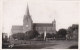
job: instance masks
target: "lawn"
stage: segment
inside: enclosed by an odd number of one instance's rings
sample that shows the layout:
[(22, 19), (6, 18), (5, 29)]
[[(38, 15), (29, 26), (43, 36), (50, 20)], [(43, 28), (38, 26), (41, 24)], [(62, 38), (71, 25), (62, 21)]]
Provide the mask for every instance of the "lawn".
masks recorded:
[(53, 43), (54, 44), (50, 44), (49, 41), (31, 41), (29, 42), (31, 43), (27, 44), (16, 45), (12, 48), (15, 49), (39, 49), (52, 46), (57, 45)]
[[(67, 49), (72, 49), (72, 47), (76, 47), (77, 46), (78, 47), (78, 42), (77, 41), (66, 41), (66, 40), (51, 40), (51, 41), (28, 41), (25, 43), (24, 44), (18, 44), (18, 45), (16, 45), (13, 48), (9, 48), (9, 49), (45, 49), (46, 48), (46, 49), (50, 49), (51, 48), (52, 49), (64, 48), (64, 49), (67, 48)], [(72, 46), (72, 45), (77, 44), (76, 46)], [(68, 48), (69, 46), (70, 48)], [(7, 49), (5, 48), (5, 49)], [(71, 46), (71, 47), (70, 46)]]
[(22, 45), (14, 46), (13, 49), (39, 49), (52, 46), (57, 45), (55, 44), (40, 44), (42, 45), (38, 44), (40, 45), (33, 44), (35, 45), (31, 44), (33, 45)]

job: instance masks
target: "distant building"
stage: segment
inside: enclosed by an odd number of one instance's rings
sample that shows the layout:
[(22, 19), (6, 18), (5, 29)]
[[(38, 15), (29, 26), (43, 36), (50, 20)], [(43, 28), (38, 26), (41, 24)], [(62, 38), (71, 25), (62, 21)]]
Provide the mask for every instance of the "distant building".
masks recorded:
[(2, 38), (4, 39), (8, 38), (8, 34), (6, 33), (2, 33)]
[(18, 26), (20, 25), (13, 25), (12, 27), (12, 31), (13, 35), (15, 33), (24, 33), (28, 31), (33, 29), (37, 30), (40, 34), (45, 32), (46, 30), (46, 33), (54, 33), (55, 35), (56, 31), (56, 21), (55, 20), (51, 22), (53, 23), (33, 23), (32, 19), (30, 15), (28, 5), (27, 7), (27, 11), (25, 15), (24, 14), (23, 25)]
[(8, 41), (8, 34), (6, 33), (2, 33), (2, 42), (4, 42)]

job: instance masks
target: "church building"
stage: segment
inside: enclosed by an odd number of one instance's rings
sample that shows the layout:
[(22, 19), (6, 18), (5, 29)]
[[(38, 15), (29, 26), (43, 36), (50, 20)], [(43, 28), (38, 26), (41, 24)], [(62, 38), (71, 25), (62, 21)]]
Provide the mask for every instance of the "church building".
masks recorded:
[(56, 31), (56, 21), (55, 20), (51, 22), (53, 23), (33, 23), (33, 21), (30, 15), (28, 5), (27, 6), (27, 11), (25, 15), (24, 16), (23, 21), (23, 25), (13, 25), (11, 31), (13, 34), (18, 33), (24, 33), (33, 29), (34, 29), (40, 33), (40, 34), (45, 32), (48, 33), (52, 33), (50, 34), (54, 33), (55, 35)]

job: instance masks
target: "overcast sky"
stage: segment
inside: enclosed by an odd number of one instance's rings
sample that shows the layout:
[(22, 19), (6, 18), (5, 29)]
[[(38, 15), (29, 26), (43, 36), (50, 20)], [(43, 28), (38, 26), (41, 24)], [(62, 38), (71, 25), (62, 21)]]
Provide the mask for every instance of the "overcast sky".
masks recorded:
[(79, 18), (78, 14), (79, 16), (79, 2), (77, 1), (61, 1), (47, 0), (3, 0), (3, 32), (9, 33), (10, 35), (11, 30), (11, 26), (14, 25), (22, 25), (23, 23), (23, 18), (25, 13), (26, 15), (25, 11), (26, 13), (27, 3), (28, 3), (30, 14), (32, 19), (34, 23), (51, 23), (55, 18), (56, 22), (56, 29), (59, 30), (61, 28), (67, 28), (73, 24), (78, 24)]

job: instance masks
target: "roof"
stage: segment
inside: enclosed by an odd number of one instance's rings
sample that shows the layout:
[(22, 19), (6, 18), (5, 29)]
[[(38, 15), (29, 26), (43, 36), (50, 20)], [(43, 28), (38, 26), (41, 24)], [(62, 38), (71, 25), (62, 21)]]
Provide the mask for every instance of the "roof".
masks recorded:
[(47, 26), (53, 26), (53, 24), (51, 23), (33, 23), (33, 25), (37, 26), (41, 26), (39, 27), (44, 26), (44, 27)]
[(12, 28), (14, 30), (22, 30), (23, 28), (23, 26), (17, 25), (13, 25)]
[(12, 30), (12, 33), (23, 33), (23, 26), (15, 25), (13, 25), (12, 28), (11, 32)]

